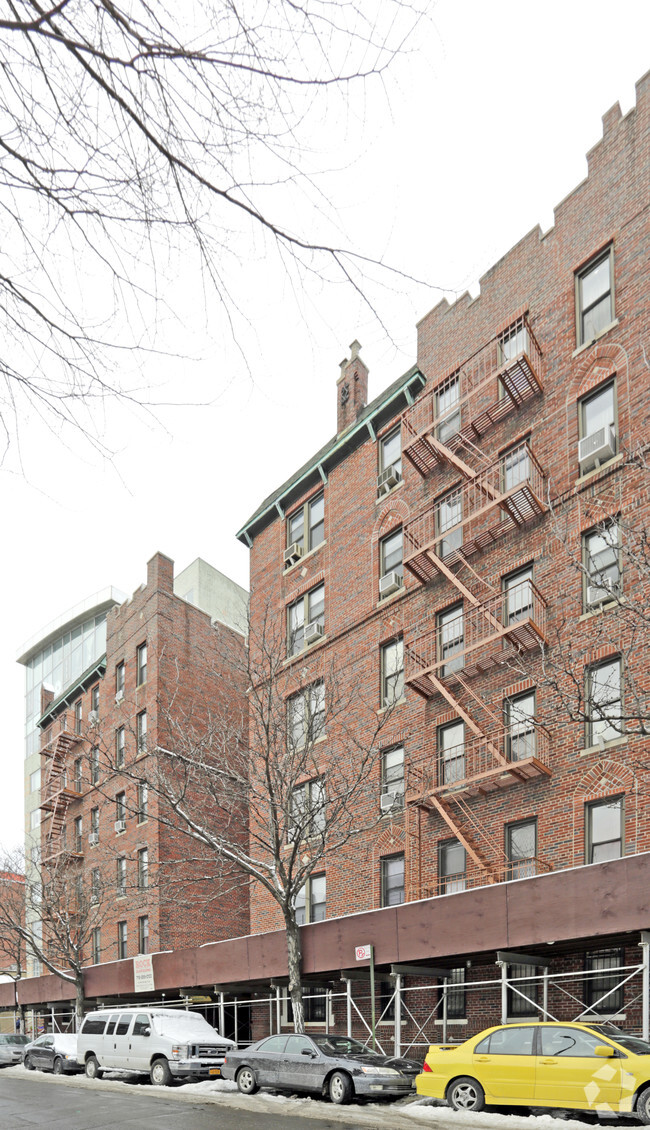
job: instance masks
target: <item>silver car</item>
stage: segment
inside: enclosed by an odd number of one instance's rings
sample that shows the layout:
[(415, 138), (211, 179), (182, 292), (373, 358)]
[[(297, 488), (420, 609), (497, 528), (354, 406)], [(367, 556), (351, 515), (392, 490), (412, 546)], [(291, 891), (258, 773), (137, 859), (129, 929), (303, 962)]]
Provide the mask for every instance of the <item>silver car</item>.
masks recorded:
[(19, 1034), (8, 1034), (0, 1033), (0, 1067), (21, 1063), (23, 1056), (23, 1050), (25, 1046), (29, 1041), (29, 1037)]
[(414, 1080), (422, 1068), (418, 1061), (374, 1053), (358, 1040), (343, 1035), (321, 1034), (312, 1035), (286, 1034), (267, 1037), (245, 1049), (228, 1051), (222, 1067), (222, 1078), (236, 1080), (241, 1093), (253, 1094), (261, 1087), (272, 1087), (279, 1090), (315, 1092), (338, 1104), (349, 1103), (354, 1097), (393, 1098), (413, 1093)]

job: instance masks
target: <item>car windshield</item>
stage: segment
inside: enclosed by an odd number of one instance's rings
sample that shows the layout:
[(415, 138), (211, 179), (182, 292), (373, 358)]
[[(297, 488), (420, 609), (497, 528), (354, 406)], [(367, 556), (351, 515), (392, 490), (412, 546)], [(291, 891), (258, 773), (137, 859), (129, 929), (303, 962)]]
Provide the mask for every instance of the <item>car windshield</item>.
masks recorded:
[(637, 1055), (650, 1055), (650, 1043), (637, 1037), (617, 1034), (610, 1037), (612, 1039), (623, 1048)]
[(24, 1035), (15, 1035), (7, 1034), (5, 1035), (0, 1035), (0, 1043), (15, 1045), (23, 1045), (29, 1043), (29, 1038)]
[(207, 1022), (203, 1017), (196, 1013), (180, 1012), (172, 1016), (154, 1014), (152, 1019), (155, 1031), (160, 1035), (168, 1036), (181, 1041), (186, 1039), (209, 1040), (219, 1039), (218, 1033)]
[(311, 1037), (315, 1043), (324, 1054), (332, 1056), (343, 1055), (347, 1054), (360, 1055), (371, 1054), (370, 1051), (364, 1044), (357, 1040), (349, 1037), (322, 1034), (324, 1035), (315, 1035)]

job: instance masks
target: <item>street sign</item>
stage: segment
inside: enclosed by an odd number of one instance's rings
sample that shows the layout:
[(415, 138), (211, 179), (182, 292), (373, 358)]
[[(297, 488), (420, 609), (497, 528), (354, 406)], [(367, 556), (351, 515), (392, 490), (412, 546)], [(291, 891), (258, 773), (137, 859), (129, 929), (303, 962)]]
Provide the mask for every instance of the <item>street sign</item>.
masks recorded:
[(368, 944), (355, 947), (355, 957), (357, 961), (368, 960), (372, 958), (372, 944)]

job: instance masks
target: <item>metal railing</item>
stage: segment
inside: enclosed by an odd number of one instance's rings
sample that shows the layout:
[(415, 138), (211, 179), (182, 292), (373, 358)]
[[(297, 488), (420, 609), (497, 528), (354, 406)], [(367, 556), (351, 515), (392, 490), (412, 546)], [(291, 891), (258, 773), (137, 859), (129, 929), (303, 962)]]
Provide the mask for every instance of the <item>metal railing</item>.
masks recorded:
[(407, 802), (435, 793), (453, 792), (463, 782), (484, 776), (500, 769), (506, 773), (511, 765), (515, 770), (518, 763), (533, 757), (543, 765), (550, 766), (549, 736), (542, 730), (534, 727), (532, 723), (530, 729), (524, 729), (519, 722), (486, 735), (472, 735), (454, 747), (438, 751), (434, 755), (408, 764), (407, 769)]

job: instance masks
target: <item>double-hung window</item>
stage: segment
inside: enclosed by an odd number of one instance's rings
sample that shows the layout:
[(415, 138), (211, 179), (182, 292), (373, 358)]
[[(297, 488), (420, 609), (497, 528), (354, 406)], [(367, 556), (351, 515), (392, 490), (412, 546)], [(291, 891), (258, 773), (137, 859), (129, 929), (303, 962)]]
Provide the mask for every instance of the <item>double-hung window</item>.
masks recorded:
[(448, 1019), (460, 1019), (466, 1017), (465, 966), (460, 966), (449, 969), (446, 979), (446, 988), (442, 985), (439, 991), (439, 1002), (438, 1015), (442, 1017), (444, 1008), (443, 998), (446, 994), (446, 1014)]
[(537, 976), (537, 967), (529, 964), (518, 964), (514, 963), (508, 965), (508, 978), (509, 982), (507, 994), (507, 1012), (509, 1017), (530, 1016), (536, 1014), (537, 1010), (538, 988), (538, 981), (527, 980)]
[(147, 782), (139, 782), (137, 786), (137, 822), (142, 823), (146, 821), (148, 817), (148, 786)]
[(125, 726), (120, 726), (115, 733), (115, 758), (116, 768), (123, 768), (125, 761)]
[(439, 850), (439, 883), (440, 893), (452, 893), (466, 890), (466, 852), (462, 844), (454, 838), (441, 844)]
[(590, 1009), (599, 1014), (611, 1014), (620, 1011), (624, 1005), (624, 987), (621, 983), (627, 975), (624, 969), (623, 953), (618, 949), (602, 949), (589, 952), (585, 955), (585, 969), (588, 974), (585, 980), (585, 1002)]
[(458, 721), (438, 728), (437, 738), (438, 750), (438, 784), (450, 784), (462, 780), (466, 775), (465, 750), (465, 727), (463, 721)]
[[(147, 915), (138, 917), (138, 950), (139, 954), (149, 954), (149, 919)], [(135, 1025), (134, 1027), (134, 1035), (135, 1033)]]
[(322, 492), (315, 497), (306, 502), (300, 509), (287, 518), (287, 548), (295, 547), (295, 560), (311, 551), (324, 541), (324, 494)]
[(460, 387), (460, 374), (456, 373), (445, 381), (436, 392), (436, 417), (438, 421), (437, 430), (437, 438), (443, 444), (453, 437), (461, 426)]
[(613, 458), (617, 451), (616, 400), (616, 389), (614, 380), (580, 400), (578, 405), (579, 415), (579, 466), (582, 475)]
[(82, 700), (78, 699), (74, 704), (74, 732), (77, 734), (81, 734), (82, 730)]
[(529, 347), (528, 333), (523, 317), (519, 319), (498, 336), (498, 363), (500, 368), (512, 361), (522, 353), (526, 352)]
[(124, 661), (122, 661), (116, 665), (115, 674), (115, 680), (116, 700), (119, 701), (124, 697), (125, 687), (125, 665)]
[(378, 448), (379, 458), (378, 493), (380, 497), (398, 483), (401, 478), (402, 467), (401, 448), (401, 432), (399, 426), (379, 440)]
[(117, 925), (117, 945), (118, 959), (123, 959), (127, 957), (127, 921), (120, 921)]
[(462, 511), (462, 489), (458, 486), (448, 493), (437, 502), (435, 515), (436, 519), (437, 551), (439, 556), (443, 557), (462, 546), (463, 542)]
[(326, 916), (326, 874), (318, 874), (310, 877), (296, 897), (296, 921), (298, 925), (325, 920)]
[(501, 464), (503, 480), (503, 489), (507, 492), (519, 486), (530, 478), (530, 454), (528, 441), (524, 441), (504, 452), (501, 458)]
[(99, 868), (93, 868), (91, 872), (91, 892), (90, 899), (91, 905), (97, 905), (100, 901), (102, 891), (101, 872)]
[(438, 645), (439, 659), (443, 662), (439, 672), (443, 677), (463, 668), (464, 664), (464, 615), (462, 602), (449, 609), (438, 614), (437, 618), (438, 634)]
[(382, 646), (381, 651), (381, 708), (388, 708), (400, 702), (404, 696), (404, 667), (403, 644), (401, 637)]
[(146, 889), (149, 884), (149, 871), (148, 848), (138, 849), (137, 862), (138, 889)]
[(147, 643), (143, 642), (136, 650), (136, 685), (139, 686), (147, 682)]
[(306, 644), (313, 642), (323, 634), (324, 630), (325, 606), (325, 585), (321, 584), (292, 603), (287, 610), (287, 652), (289, 656), (297, 655)]
[(326, 796), (324, 779), (316, 778), (293, 789), (290, 802), (290, 821), (288, 831), (288, 842), (301, 842), (315, 836), (321, 835), (325, 832), (326, 824)]
[(324, 734), (326, 709), (325, 702), (325, 689), (323, 681), (319, 681), (288, 699), (287, 704), (287, 736), (289, 745), (292, 750), (301, 749), (312, 744)]
[(122, 791), (115, 796), (116, 810), (116, 823), (124, 823), (126, 819), (126, 793)]
[(596, 529), (583, 534), (583, 564), (585, 581), (584, 608), (588, 609), (615, 598), (620, 594), (620, 553), (619, 526), (615, 520), (601, 525)]
[(598, 255), (576, 274), (576, 302), (577, 342), (578, 346), (589, 342), (596, 338), (614, 319), (613, 252), (611, 244), (606, 250)]
[(508, 862), (507, 878), (513, 879), (530, 877), (536, 875), (537, 835), (536, 819), (506, 825), (506, 855)]
[(98, 926), (92, 929), (92, 963), (96, 965), (101, 963), (101, 930)]
[(617, 657), (587, 669), (587, 709), (588, 713), (587, 732), (587, 745), (591, 746), (618, 738), (623, 732), (624, 728), (622, 714), (621, 687), (621, 657)]
[(602, 862), (612, 859), (620, 858), (623, 854), (624, 841), (623, 828), (623, 797), (615, 797), (588, 803), (585, 812), (586, 852), (586, 860), (589, 864)]
[(139, 712), (136, 718), (136, 743), (138, 755), (145, 753), (147, 749), (147, 710)]
[(118, 857), (116, 861), (116, 893), (118, 898), (126, 897), (126, 857)]
[(96, 785), (99, 781), (100, 771), (99, 749), (96, 747), (92, 747), (90, 753), (90, 779), (92, 785)]
[(73, 841), (74, 851), (80, 855), (83, 851), (83, 840), (82, 836), (83, 830), (83, 821), (81, 816), (75, 818), (74, 823), (74, 839)]
[(536, 707), (534, 690), (505, 700), (504, 706), (506, 733), (506, 755), (509, 761), (520, 761), (536, 755), (535, 713)]
[(95, 806), (90, 811), (90, 828), (91, 834), (98, 839), (99, 835), (99, 807)]
[(403, 533), (401, 527), (391, 533), (380, 541), (380, 596), (389, 595), (403, 585)]
[(534, 606), (533, 583), (533, 569), (532, 565), (511, 574), (503, 579), (503, 588), (505, 600), (505, 621), (508, 626), (533, 615)]
[(387, 857), (381, 859), (381, 905), (385, 907), (402, 904), (405, 900), (405, 877), (404, 854), (400, 853), (395, 855)]
[(404, 748), (400, 746), (383, 752), (381, 759), (381, 796), (386, 797), (385, 808), (403, 808), (405, 784), (404, 771)]

